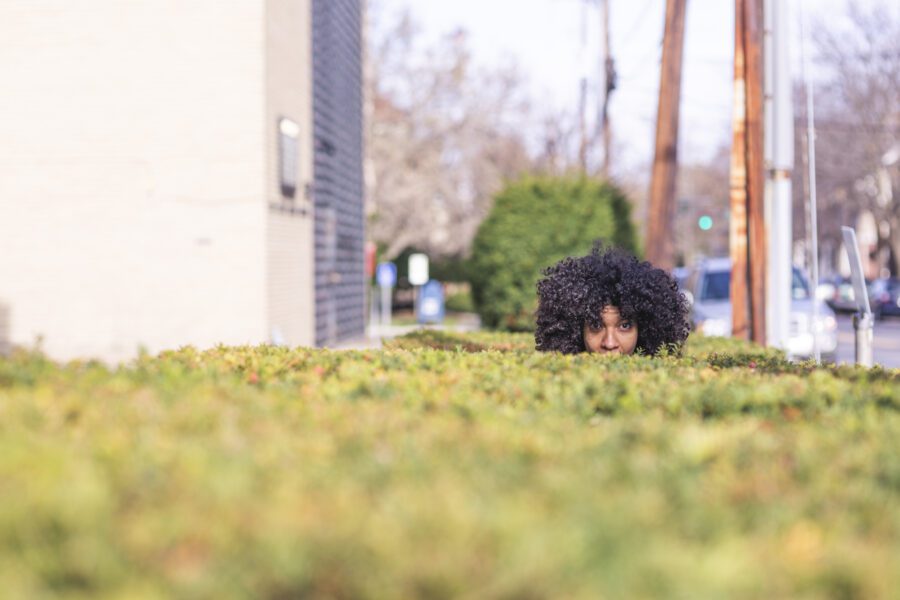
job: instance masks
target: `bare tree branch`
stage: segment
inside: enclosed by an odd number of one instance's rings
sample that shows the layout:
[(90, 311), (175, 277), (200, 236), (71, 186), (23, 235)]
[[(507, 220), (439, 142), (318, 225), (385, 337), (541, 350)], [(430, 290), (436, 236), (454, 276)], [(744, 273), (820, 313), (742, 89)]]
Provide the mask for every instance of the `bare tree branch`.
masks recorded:
[(530, 110), (518, 72), (513, 68), (484, 71), (473, 66), (464, 31), (453, 32), (432, 47), (424, 47), (415, 23), (406, 13), (384, 27), (370, 29), (367, 93), (369, 112), (367, 139), (367, 193), (370, 237), (383, 246), (385, 257), (392, 258), (411, 245), (436, 257), (464, 254), (504, 179), (513, 177), (532, 167), (521, 132)]

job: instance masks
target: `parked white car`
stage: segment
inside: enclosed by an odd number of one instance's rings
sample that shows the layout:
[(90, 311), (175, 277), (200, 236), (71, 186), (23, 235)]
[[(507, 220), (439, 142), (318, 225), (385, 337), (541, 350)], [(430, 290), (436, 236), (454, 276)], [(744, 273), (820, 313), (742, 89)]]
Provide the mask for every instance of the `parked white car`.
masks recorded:
[[(814, 356), (814, 340), (818, 341), (822, 361), (835, 362), (837, 346), (837, 324), (834, 312), (825, 302), (811, 296), (809, 285), (800, 270), (795, 267), (793, 271), (790, 331), (785, 350), (791, 358), (804, 359)], [(692, 320), (696, 331), (708, 336), (730, 336), (732, 332), (732, 309), (730, 296), (731, 261), (727, 258), (706, 259), (699, 264), (685, 281), (684, 287), (692, 304)], [(813, 302), (818, 304), (818, 319), (814, 324), (811, 318)]]

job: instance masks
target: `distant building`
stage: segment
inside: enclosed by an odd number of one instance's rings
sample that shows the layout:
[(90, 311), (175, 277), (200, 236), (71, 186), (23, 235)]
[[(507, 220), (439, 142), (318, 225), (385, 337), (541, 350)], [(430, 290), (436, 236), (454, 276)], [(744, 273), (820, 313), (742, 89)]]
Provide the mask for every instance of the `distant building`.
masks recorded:
[(359, 0), (130, 1), (90, 0), (16, 0), (0, 3), (0, 71), (4, 80), (0, 133), (0, 352), (11, 345), (40, 345), (52, 358), (97, 357), (116, 361), (134, 356), (140, 346), (152, 352), (183, 345), (282, 343), (292, 345), (330, 344), (363, 333), (361, 122), (359, 59), (360, 49)]

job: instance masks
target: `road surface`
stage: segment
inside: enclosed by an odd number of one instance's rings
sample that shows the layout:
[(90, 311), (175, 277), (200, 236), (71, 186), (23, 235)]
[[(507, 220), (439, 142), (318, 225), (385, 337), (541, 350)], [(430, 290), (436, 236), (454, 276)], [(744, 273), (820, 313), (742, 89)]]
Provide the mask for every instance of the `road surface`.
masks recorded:
[[(873, 338), (874, 338), (874, 346), (873, 350), (874, 362), (888, 368), (900, 368), (900, 318), (894, 317), (886, 317), (882, 320), (875, 322)], [(848, 314), (838, 314), (838, 340), (837, 359), (838, 363), (853, 363), (855, 359), (854, 332), (852, 324), (852, 317)]]

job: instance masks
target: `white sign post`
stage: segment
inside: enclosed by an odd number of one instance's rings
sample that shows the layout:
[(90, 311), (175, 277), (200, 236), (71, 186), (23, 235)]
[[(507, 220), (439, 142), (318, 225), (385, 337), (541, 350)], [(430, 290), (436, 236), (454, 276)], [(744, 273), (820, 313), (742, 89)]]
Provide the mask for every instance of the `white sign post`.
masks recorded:
[(391, 295), (392, 289), (396, 284), (397, 272), (396, 265), (391, 262), (385, 262), (378, 265), (376, 269), (376, 279), (381, 291), (381, 324), (383, 328), (390, 326), (391, 318)]
[(408, 279), (410, 284), (414, 286), (414, 314), (418, 316), (418, 305), (419, 301), (420, 287), (428, 282), (429, 278), (429, 260), (427, 255), (420, 253), (410, 255), (408, 263)]

